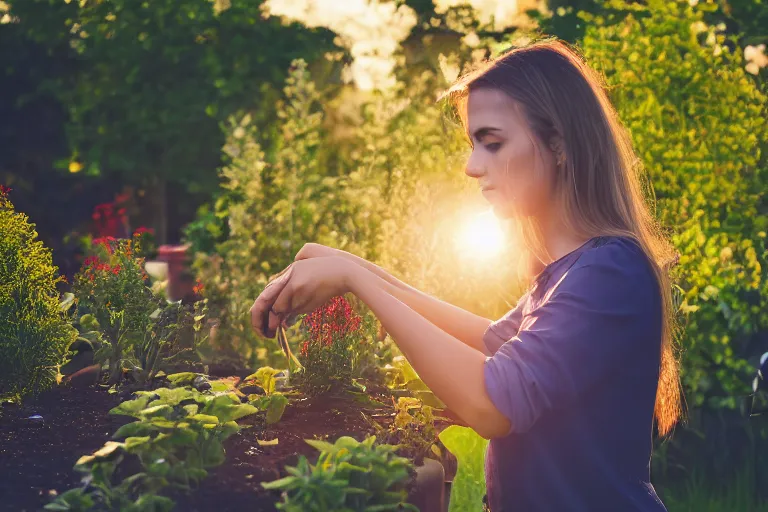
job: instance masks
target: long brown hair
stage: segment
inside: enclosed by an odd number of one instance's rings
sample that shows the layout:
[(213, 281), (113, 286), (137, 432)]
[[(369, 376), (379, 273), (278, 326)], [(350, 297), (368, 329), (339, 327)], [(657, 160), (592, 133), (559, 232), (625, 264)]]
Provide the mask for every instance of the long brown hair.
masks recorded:
[[(655, 219), (655, 200), (631, 141), (607, 95), (602, 77), (587, 65), (578, 52), (557, 38), (547, 38), (510, 51), (459, 78), (443, 97), (450, 97), (458, 111), (464, 125), (468, 129), (466, 106), (469, 92), (479, 88), (493, 88), (503, 91), (521, 108), (538, 143), (548, 144), (559, 160), (555, 176), (555, 189), (566, 210), (566, 227), (573, 233), (587, 239), (597, 236), (625, 236), (635, 240), (651, 262), (660, 289), (663, 305), (661, 359), (655, 407), (656, 425), (660, 436), (669, 433), (680, 417), (682, 396), (676, 345), (678, 332), (669, 270), (676, 261), (676, 252)], [(538, 254), (546, 251), (535, 219), (517, 219), (528, 250)]]

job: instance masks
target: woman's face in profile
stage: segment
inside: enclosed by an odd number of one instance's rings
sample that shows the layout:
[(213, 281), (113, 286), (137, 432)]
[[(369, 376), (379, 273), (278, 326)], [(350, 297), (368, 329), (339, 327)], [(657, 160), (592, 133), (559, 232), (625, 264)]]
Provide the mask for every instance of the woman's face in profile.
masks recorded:
[(541, 216), (545, 213), (552, 199), (551, 184), (555, 166), (555, 156), (547, 146), (535, 142), (534, 136), (521, 110), (510, 97), (500, 90), (488, 88), (480, 88), (469, 92), (467, 111), (467, 121), (473, 149), (466, 166), (466, 175), (477, 179), (485, 197), (491, 205), (498, 218)]

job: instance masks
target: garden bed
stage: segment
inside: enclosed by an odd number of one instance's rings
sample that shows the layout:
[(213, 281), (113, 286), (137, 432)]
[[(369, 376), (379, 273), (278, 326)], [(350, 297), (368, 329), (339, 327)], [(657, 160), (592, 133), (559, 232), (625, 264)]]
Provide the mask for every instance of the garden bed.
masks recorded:
[[(265, 490), (260, 483), (285, 477), (285, 465), (296, 465), (299, 455), (304, 455), (313, 461), (318, 451), (307, 444), (304, 439), (321, 439), (331, 441), (346, 435), (361, 440), (375, 432), (363, 413), (373, 418), (384, 427), (388, 427), (394, 415), (390, 394), (384, 389), (366, 395), (381, 402), (384, 407), (349, 394), (322, 395), (317, 397), (292, 399), (279, 423), (265, 426), (262, 415), (247, 416), (237, 421), (244, 429), (225, 441), (226, 462), (213, 470), (192, 493), (174, 493), (175, 510), (198, 511), (254, 510), (272, 511), (280, 493)], [(23, 405), (5, 407), (0, 422), (0, 466), (8, 468), (0, 482), (0, 494), (7, 510), (22, 511), (38, 511), (56, 495), (79, 485), (81, 475), (72, 469), (78, 458), (99, 449), (121, 425), (131, 422), (132, 418), (108, 414), (109, 410), (120, 403), (120, 397), (99, 386), (73, 388), (61, 386), (26, 401)], [(257, 440), (268, 441), (278, 439), (277, 445), (261, 446)]]

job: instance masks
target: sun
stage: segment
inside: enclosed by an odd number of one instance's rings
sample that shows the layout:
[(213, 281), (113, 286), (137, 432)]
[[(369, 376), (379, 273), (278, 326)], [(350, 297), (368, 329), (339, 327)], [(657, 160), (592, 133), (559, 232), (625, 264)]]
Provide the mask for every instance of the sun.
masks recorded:
[(462, 256), (477, 259), (490, 259), (500, 254), (505, 246), (505, 234), (496, 216), (490, 211), (472, 215), (466, 220), (457, 233), (455, 241), (457, 250)]

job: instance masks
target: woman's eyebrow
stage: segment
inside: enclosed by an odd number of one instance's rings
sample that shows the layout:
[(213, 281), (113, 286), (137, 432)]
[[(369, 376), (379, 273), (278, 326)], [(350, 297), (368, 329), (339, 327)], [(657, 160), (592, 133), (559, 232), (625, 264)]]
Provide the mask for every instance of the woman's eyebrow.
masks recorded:
[(479, 140), (493, 132), (499, 132), (503, 131), (499, 128), (493, 127), (481, 127), (475, 131), (473, 135), (475, 140)]

